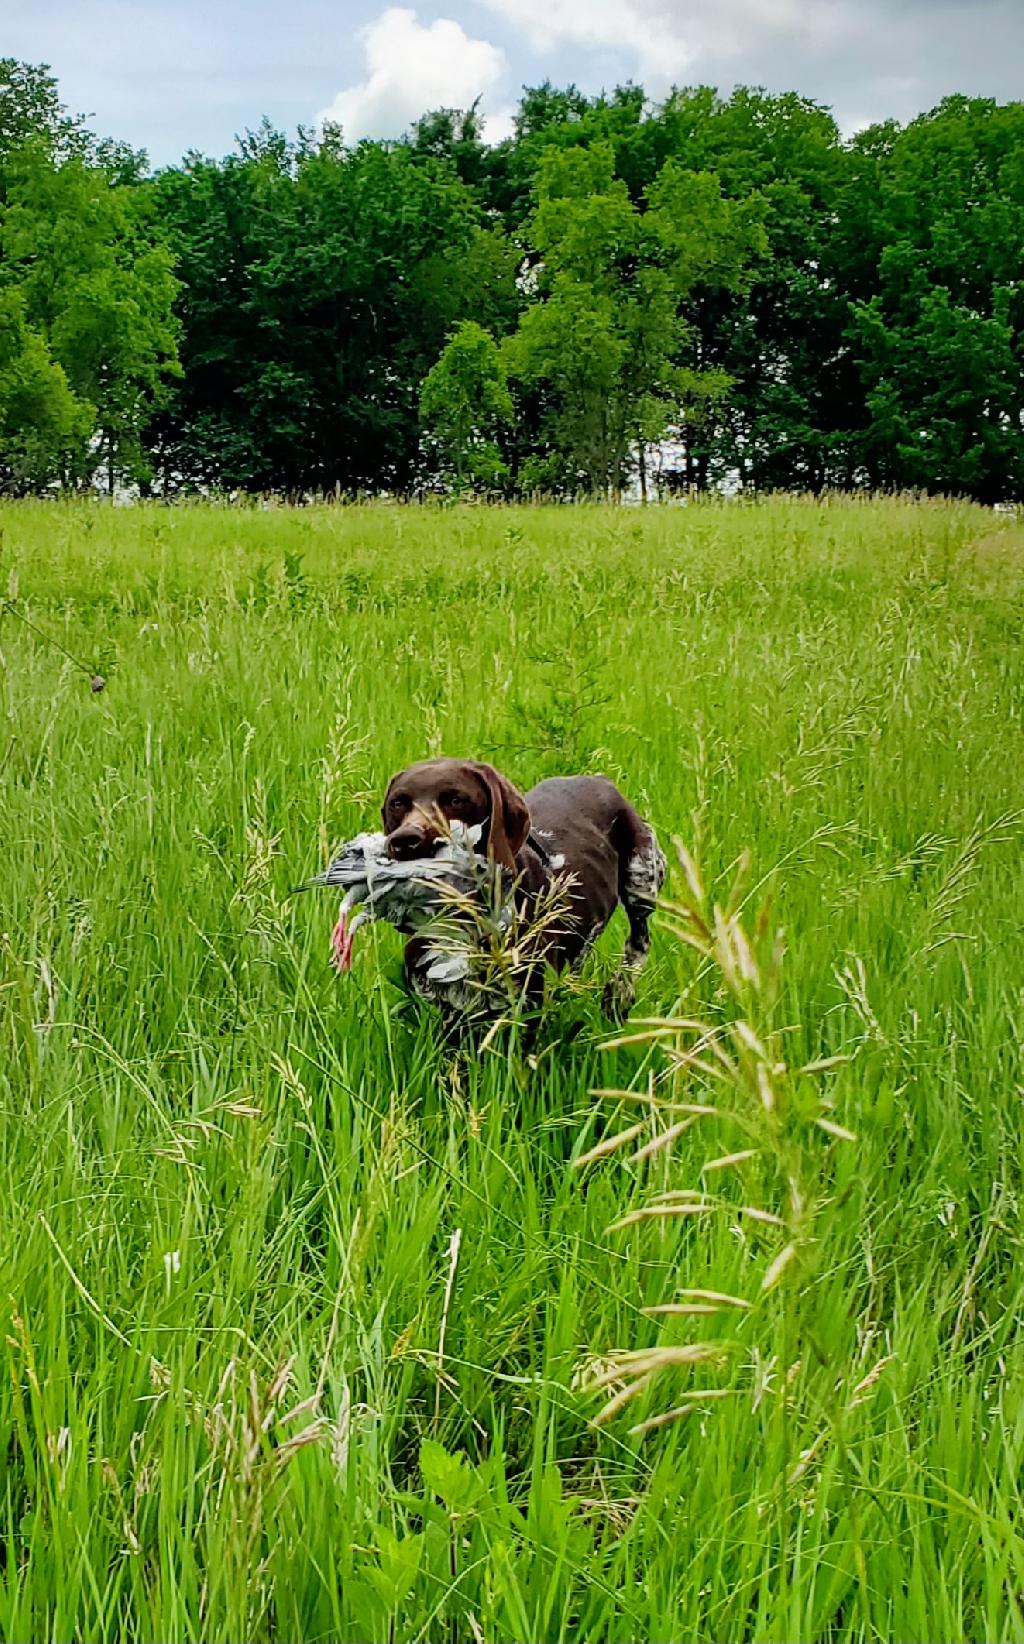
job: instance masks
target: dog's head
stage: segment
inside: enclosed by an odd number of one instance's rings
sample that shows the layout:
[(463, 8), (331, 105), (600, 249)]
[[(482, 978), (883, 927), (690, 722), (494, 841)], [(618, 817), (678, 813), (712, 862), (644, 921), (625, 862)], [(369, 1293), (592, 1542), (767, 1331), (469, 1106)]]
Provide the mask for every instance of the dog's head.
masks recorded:
[(468, 826), (483, 825), (488, 856), (503, 867), (514, 868), (516, 855), (529, 835), (530, 817), (524, 798), (503, 775), (488, 764), (440, 757), (410, 765), (391, 779), (381, 812), (390, 857), (396, 860), (410, 860), (431, 855), (437, 840), (447, 832), (449, 823), (457, 820)]

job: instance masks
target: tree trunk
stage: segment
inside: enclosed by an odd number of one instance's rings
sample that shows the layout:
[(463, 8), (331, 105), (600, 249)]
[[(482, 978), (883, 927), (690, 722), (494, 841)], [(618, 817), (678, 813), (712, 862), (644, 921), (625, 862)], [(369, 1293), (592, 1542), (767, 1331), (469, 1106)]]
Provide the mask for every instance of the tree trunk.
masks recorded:
[(645, 442), (641, 438), (638, 444), (638, 467), (641, 501), (643, 505), (647, 504), (648, 498), (646, 452)]

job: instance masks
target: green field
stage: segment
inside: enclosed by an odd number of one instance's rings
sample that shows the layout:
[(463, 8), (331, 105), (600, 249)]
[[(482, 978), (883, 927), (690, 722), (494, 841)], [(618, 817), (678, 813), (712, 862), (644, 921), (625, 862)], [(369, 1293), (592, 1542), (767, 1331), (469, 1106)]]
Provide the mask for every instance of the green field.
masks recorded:
[[(0, 1390), (0, 1635), (10, 1641), (627, 1641), (1024, 1640), (1024, 1454), (1021, 1041), (1024, 1036), (1024, 542), (1020, 526), (968, 505), (782, 501), (666, 509), (260, 509), (13, 505), (0, 508), (1, 623), (0, 871), (0, 1279), (7, 1367)], [(658, 1039), (609, 1048), (597, 1001), (623, 935), (619, 915), (580, 981), (558, 986), (529, 1055), (510, 1032), (457, 1057), (395, 983), (401, 939), (382, 926), (363, 933), (347, 979), (327, 964), (334, 900), (286, 897), (339, 840), (373, 823), (386, 777), (410, 759), (439, 751), (493, 760), (522, 787), (557, 771), (602, 770), (697, 859), (711, 901), (725, 902), (744, 852), (748, 877), (703, 957), (663, 917), (635, 1015), (669, 1018)], [(630, 1380), (615, 1352), (696, 1348), (632, 1362), (637, 1394), (595, 1427), (602, 1405)], [(649, 1314), (689, 1289), (735, 1297), (706, 1313)], [(700, 1211), (610, 1224), (666, 1193)], [(576, 1169), (578, 1157), (636, 1123), (636, 1141)], [(787, 939), (776, 998), (769, 973), (776, 926)], [(629, 1430), (679, 1406), (690, 1413), (639, 1435)], [(637, 1160), (681, 1113), (695, 1122)], [(669, 892), (693, 898), (678, 864)]]

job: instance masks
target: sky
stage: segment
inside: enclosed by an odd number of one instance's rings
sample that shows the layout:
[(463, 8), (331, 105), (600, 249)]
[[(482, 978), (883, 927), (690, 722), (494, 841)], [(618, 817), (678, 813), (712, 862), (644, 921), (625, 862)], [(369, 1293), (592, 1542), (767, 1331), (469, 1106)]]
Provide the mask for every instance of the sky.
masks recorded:
[(425, 109), (480, 102), (492, 141), (507, 134), (521, 88), (547, 79), (592, 93), (634, 79), (657, 98), (673, 84), (762, 85), (775, 92), (795, 90), (831, 107), (845, 132), (890, 116), (905, 121), (955, 91), (1007, 100), (1024, 96), (1024, 0), (444, 0), (382, 5), (362, 0), (0, 0), (0, 55), (50, 64), (69, 108), (89, 115), (96, 130), (146, 149), (154, 166), (175, 163), (189, 148), (220, 157), (265, 115), (286, 132), (328, 116), (340, 122), (347, 139), (399, 136)]

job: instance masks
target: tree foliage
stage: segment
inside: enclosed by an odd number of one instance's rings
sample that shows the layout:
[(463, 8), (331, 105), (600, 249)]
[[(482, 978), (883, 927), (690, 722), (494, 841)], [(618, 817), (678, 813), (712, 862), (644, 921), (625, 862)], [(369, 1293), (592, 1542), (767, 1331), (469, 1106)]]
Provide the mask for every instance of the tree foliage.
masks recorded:
[(859, 443), (864, 472), (871, 483), (967, 493), (990, 503), (1024, 491), (1024, 282), (1020, 268), (1024, 241), (1024, 103), (1000, 107), (988, 100), (953, 97), (903, 130), (884, 128), (855, 141), (856, 173), (849, 186), (851, 224), (860, 224), (860, 237), (850, 232), (844, 246), (850, 271), (847, 334), (864, 389), (867, 415)]
[(634, 203), (624, 180), (615, 176), (612, 144), (602, 139), (588, 148), (550, 149), (542, 158), (536, 182), (536, 207), (526, 225), (526, 238), (536, 255), (536, 299), (526, 310), (506, 349), (512, 372), (526, 387), (547, 390), (547, 412), (541, 428), (548, 455), (534, 464), (538, 479), (607, 494), (622, 491), (636, 458), (644, 484), (645, 453), (683, 420), (685, 402), (700, 390), (703, 374), (693, 352), (693, 335), (683, 308), (699, 282), (727, 291), (742, 286), (750, 260), (764, 250), (761, 203), (756, 196), (739, 203), (724, 199), (715, 175), (686, 172), (672, 157), (665, 161), (640, 200)]
[(679, 88), (655, 105), (633, 84), (595, 98), (547, 83), (524, 91), (510, 139), (490, 146), (478, 108), (428, 110), (400, 141), (347, 143), (335, 127), (289, 139), (265, 123), (221, 160), (194, 154), (152, 178), (140, 153), (96, 137), (64, 107), (48, 70), (0, 59), (0, 483), (15, 489), (136, 481), (170, 493), (182, 489), (409, 494), (438, 480), (461, 488), (617, 494), (639, 474), (703, 489), (727, 480), (753, 489), (887, 486), (967, 493), (994, 502), (1024, 488), (1024, 106), (954, 96), (904, 127), (884, 122), (844, 142), (828, 109), (795, 94)]
[(0, 62), (0, 322), (4, 337), (0, 367), (0, 471), (9, 489), (86, 484), (102, 469), (109, 489), (119, 481), (147, 481), (150, 469), (143, 439), (156, 410), (166, 400), (168, 380), (177, 370), (175, 300), (179, 287), (155, 218), (152, 188), (140, 180), (140, 158), (121, 145), (97, 144), (63, 110), (46, 73)]
[(284, 489), (409, 490), (419, 477), (419, 389), (455, 324), (466, 318), (486, 324), (515, 306), (514, 263), (450, 163), (402, 145), (365, 144), (346, 150), (335, 132), (291, 146), (266, 130), (239, 156), (215, 163), (195, 156), (158, 180), (161, 209), (182, 279), (184, 383), (159, 432), (172, 461), (185, 479), (213, 486)]
[(75, 396), (60, 364), (53, 359), (43, 337), (26, 323), (23, 295), (15, 289), (0, 289), (0, 489), (16, 494), (45, 489), (67, 476), (89, 435), (89, 411)]
[(508, 481), (508, 468), (499, 445), (502, 435), (515, 416), (503, 358), (492, 335), (475, 321), (463, 321), (453, 332), (439, 358), (424, 380), (420, 395), (420, 412), (424, 425), (436, 441), (442, 474), (460, 490), (468, 485), (485, 490), (501, 489)]

